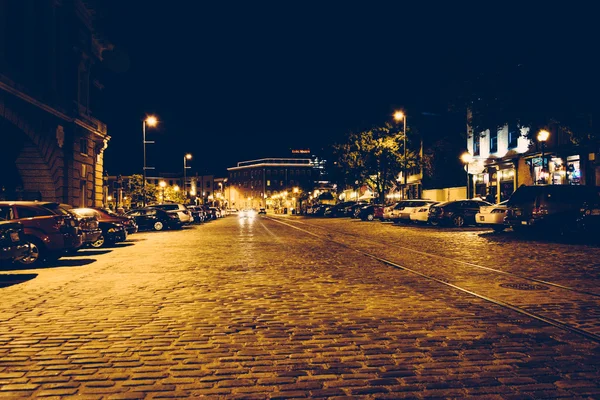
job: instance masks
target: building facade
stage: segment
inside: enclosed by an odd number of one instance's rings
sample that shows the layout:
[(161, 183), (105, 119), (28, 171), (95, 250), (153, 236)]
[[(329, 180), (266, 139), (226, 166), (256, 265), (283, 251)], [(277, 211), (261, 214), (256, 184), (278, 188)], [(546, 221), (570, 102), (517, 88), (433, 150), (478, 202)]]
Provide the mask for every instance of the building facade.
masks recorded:
[(255, 160), (239, 162), (236, 167), (228, 168), (229, 175), (225, 192), (225, 198), (230, 207), (239, 208), (294, 208), (293, 204), (298, 202), (302, 193), (312, 190), (315, 179), (318, 175), (314, 173), (314, 166), (311, 158), (266, 158)]
[(92, 114), (103, 86), (100, 81), (103, 52), (112, 48), (94, 29), (94, 10), (90, 3), (79, 0), (40, 0), (36, 1), (0, 1), (0, 138), (3, 144), (0, 149), (0, 197), (4, 199), (57, 201), (77, 206), (101, 206), (103, 198), (103, 153), (109, 142), (106, 125)]
[(538, 132), (530, 132), (529, 128), (506, 125), (497, 129), (490, 129), (477, 133), (470, 129), (467, 138), (467, 148), (473, 160), (465, 166), (468, 170), (470, 192), (473, 197), (485, 198), (489, 201), (500, 202), (508, 199), (513, 192), (521, 185), (554, 184), (575, 185), (597, 185), (598, 166), (596, 164), (596, 156), (595, 151), (573, 145), (568, 135), (555, 126), (550, 126), (546, 140), (538, 140)]

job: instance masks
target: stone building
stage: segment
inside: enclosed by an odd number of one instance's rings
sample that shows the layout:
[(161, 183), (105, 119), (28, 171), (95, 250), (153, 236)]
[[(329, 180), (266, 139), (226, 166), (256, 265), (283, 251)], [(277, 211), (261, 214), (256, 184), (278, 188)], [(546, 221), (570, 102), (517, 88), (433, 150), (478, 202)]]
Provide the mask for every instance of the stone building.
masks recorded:
[(95, 10), (92, 1), (72, 0), (0, 1), (0, 141), (0, 198), (17, 200), (22, 199), (64, 202), (76, 206), (101, 206), (103, 198), (103, 153), (109, 141), (106, 125), (93, 116), (92, 111), (97, 108), (103, 86), (101, 81), (103, 52), (112, 48), (94, 29)]

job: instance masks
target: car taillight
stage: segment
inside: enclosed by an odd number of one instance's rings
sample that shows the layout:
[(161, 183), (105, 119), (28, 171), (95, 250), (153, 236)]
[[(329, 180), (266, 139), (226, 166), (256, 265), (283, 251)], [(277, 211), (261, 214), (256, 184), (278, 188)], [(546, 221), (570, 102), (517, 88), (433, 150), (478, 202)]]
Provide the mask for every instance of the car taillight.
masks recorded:
[(543, 206), (539, 206), (541, 207), (534, 207), (532, 211), (532, 217), (538, 217), (549, 214), (548, 213), (548, 210)]

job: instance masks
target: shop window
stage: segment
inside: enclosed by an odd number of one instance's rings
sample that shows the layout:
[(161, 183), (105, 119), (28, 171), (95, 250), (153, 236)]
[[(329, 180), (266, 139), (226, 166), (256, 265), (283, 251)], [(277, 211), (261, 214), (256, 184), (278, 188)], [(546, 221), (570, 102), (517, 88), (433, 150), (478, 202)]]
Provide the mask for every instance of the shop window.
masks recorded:
[(492, 129), (494, 130), (490, 130), (490, 153), (496, 153), (498, 150), (498, 133), (497, 129)]
[(513, 128), (509, 127), (508, 136), (508, 149), (513, 149), (517, 147), (518, 145), (518, 139), (520, 136), (520, 131), (515, 125)]

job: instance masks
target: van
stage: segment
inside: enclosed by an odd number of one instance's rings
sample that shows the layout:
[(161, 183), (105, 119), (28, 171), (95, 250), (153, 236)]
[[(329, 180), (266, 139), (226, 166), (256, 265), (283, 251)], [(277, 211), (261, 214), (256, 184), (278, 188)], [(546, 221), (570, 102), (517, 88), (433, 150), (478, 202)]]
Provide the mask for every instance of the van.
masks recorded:
[(522, 186), (515, 191), (508, 201), (506, 216), (504, 221), (506, 225), (510, 226), (516, 231), (530, 228), (549, 229), (558, 234), (565, 234), (579, 230), (579, 222), (582, 211), (588, 204), (598, 204), (600, 200), (600, 188), (595, 186), (555, 185), (539, 185), (535, 186)]

